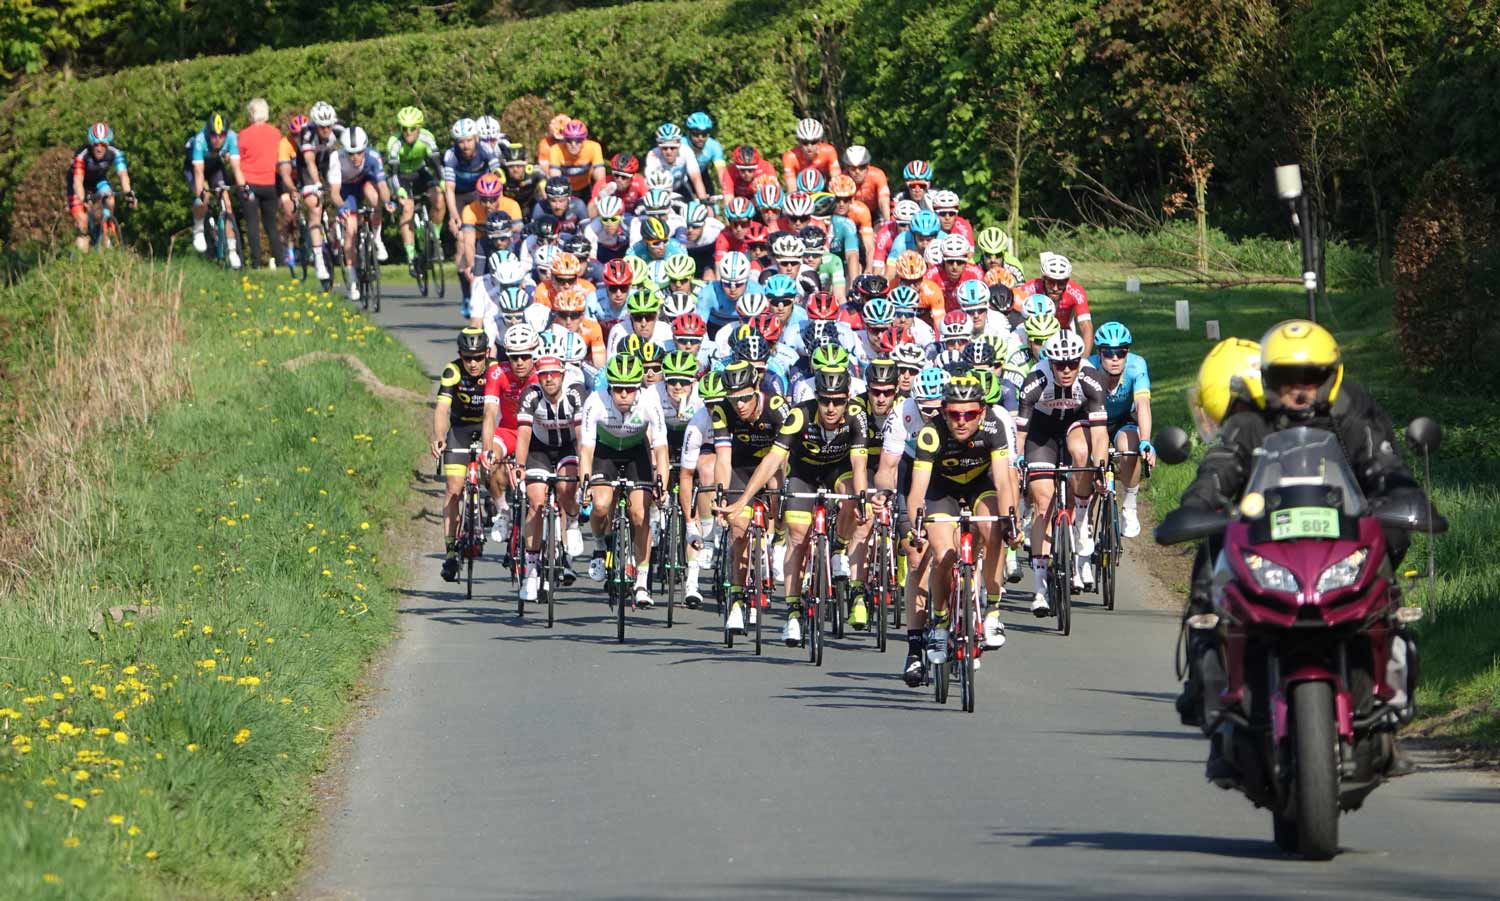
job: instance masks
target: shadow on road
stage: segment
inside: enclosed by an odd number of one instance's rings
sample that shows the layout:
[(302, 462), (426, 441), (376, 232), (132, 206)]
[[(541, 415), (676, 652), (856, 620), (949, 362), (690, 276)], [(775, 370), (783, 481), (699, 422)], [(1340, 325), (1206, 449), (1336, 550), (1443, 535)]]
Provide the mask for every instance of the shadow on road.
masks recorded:
[(1269, 840), (1198, 835), (1118, 832), (1072, 832), (996, 831), (991, 834), (999, 839), (1029, 839), (1020, 845), (1031, 848), (1074, 848), (1087, 850), (1191, 853), (1242, 859), (1280, 859), (1285, 857)]

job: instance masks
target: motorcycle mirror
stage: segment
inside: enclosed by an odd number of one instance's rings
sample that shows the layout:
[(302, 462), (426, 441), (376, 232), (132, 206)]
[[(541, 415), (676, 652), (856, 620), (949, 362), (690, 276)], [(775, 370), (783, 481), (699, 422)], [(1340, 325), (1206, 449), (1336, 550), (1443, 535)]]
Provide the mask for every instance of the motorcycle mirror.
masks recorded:
[(1205, 511), (1189, 508), (1178, 508), (1167, 514), (1154, 530), (1154, 537), (1159, 545), (1172, 545), (1193, 541), (1217, 535), (1223, 532), (1230, 520), (1228, 515), (1221, 512)]
[(1189, 458), (1191, 449), (1191, 440), (1187, 432), (1177, 426), (1168, 426), (1159, 432), (1154, 443), (1158, 458), (1169, 464), (1181, 464)]
[(1442, 432), (1441, 427), (1436, 421), (1428, 417), (1418, 417), (1409, 424), (1406, 435), (1409, 446), (1418, 453), (1431, 454), (1436, 453), (1441, 443)]
[(1445, 517), (1431, 508), (1423, 495), (1414, 495), (1411, 497), (1389, 502), (1375, 511), (1374, 518), (1383, 526), (1401, 529), (1413, 532), (1423, 532), (1433, 535), (1445, 533), (1449, 527)]

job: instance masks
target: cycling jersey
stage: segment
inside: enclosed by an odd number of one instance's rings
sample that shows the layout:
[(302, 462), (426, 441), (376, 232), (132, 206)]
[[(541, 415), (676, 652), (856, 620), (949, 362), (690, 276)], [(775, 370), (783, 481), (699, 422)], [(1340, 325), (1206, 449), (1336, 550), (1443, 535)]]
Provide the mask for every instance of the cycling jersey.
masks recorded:
[(808, 149), (799, 144), (785, 151), (782, 156), (782, 164), (784, 176), (788, 183), (793, 183), (801, 170), (808, 168), (813, 168), (821, 171), (826, 182), (841, 173), (837, 152), (828, 142), (821, 142)]
[(983, 280), (983, 269), (972, 263), (964, 266), (957, 278), (948, 279), (946, 266), (937, 267), (936, 280), (943, 292), (945, 309), (958, 309), (959, 305), (956, 296), (957, 289), (964, 281), (973, 280)]
[(535, 384), (536, 377), (534, 371), (525, 379), (516, 376), (509, 363), (494, 362), (487, 369), (484, 396), (484, 403), (498, 405), (496, 424), (497, 428), (513, 432), (517, 425), (517, 418), (521, 394), (528, 385)]
[(713, 442), (716, 449), (726, 447), (732, 448), (731, 461), (732, 468), (748, 476), (770, 449), (786, 420), (787, 409), (780, 398), (761, 393), (758, 413), (749, 421), (742, 419), (728, 400), (710, 406)]
[(554, 211), (549, 200), (545, 198), (538, 199), (532, 207), (530, 215), (532, 220), (548, 215), (552, 216), (557, 220), (559, 233), (577, 233), (581, 230), (582, 224), (588, 219), (586, 205), (579, 199), (571, 196), (567, 205), (561, 214)]
[[(471, 230), (477, 229), (481, 223), (487, 223), (492, 212), (482, 202), (477, 199), (463, 206), (460, 213), (461, 228)], [(502, 196), (495, 211), (507, 214), (513, 222), (521, 221), (521, 212), (514, 201), (507, 197)], [(485, 256), (479, 255), (481, 259)]]
[(200, 130), (191, 136), (184, 147), (186, 154), (186, 168), (191, 169), (195, 163), (203, 164), (205, 171), (216, 171), (221, 169), (223, 158), (236, 158), (240, 156), (237, 133), (233, 130), (228, 130), (220, 148), (216, 151), (210, 146), (208, 136), (205, 131)]
[(651, 389), (657, 396), (657, 401), (663, 411), (663, 418), (667, 433), (667, 440), (669, 451), (669, 465), (676, 466), (682, 451), (687, 428), (703, 405), (695, 390), (690, 390), (680, 403), (671, 399), (665, 381), (656, 383)]
[[(915, 234), (909, 228), (894, 236), (887, 253), (887, 259), (897, 259), (906, 251), (913, 251), (926, 257), (917, 247)], [(939, 231), (931, 241), (939, 244), (948, 236), (947, 232)]]
[[(851, 217), (835, 215), (830, 218), (826, 231), (828, 235), (828, 253), (837, 257), (842, 265), (842, 257), (852, 252), (858, 253), (861, 249), (860, 231)], [(868, 223), (868, 212), (865, 211), (866, 223)]]
[(650, 262), (678, 254), (684, 254), (688, 251), (685, 246), (674, 238), (668, 238), (659, 256), (654, 255), (650, 247), (643, 241), (638, 241), (631, 246), (626, 254), (637, 257), (649, 263)]
[(522, 211), (530, 211), (535, 203), (543, 198), (546, 178), (545, 174), (533, 165), (527, 164), (524, 173), (517, 177), (506, 166), (502, 170), (506, 175), (503, 190), (505, 196), (513, 200)]
[[(1134, 420), (1137, 397), (1150, 397), (1150, 381), (1147, 364), (1143, 357), (1131, 352), (1126, 357), (1125, 365), (1119, 380), (1114, 389), (1106, 389), (1105, 401), (1108, 423), (1112, 431)], [(1098, 370), (1095, 374), (1101, 384), (1107, 386), (1108, 376), (1102, 369), (1098, 354), (1089, 358), (1088, 363)]]
[(1016, 424), (1019, 429), (1033, 430), (1033, 416), (1048, 420), (1053, 424), (1069, 425), (1084, 421), (1091, 425), (1106, 425), (1105, 392), (1098, 378), (1098, 373), (1089, 366), (1084, 366), (1071, 386), (1065, 387), (1058, 384), (1051, 366), (1044, 361), (1035, 367), (1025, 380), (1020, 390)]
[(518, 403), (517, 424), (532, 427), (531, 447), (535, 448), (538, 444), (555, 449), (571, 449), (574, 444), (574, 429), (581, 423), (581, 413), (585, 398), (583, 385), (576, 383), (564, 384), (555, 400), (549, 399), (540, 384), (530, 384), (522, 392)]
[(726, 164), (726, 160), (721, 142), (712, 137), (706, 137), (702, 147), (694, 146), (690, 137), (683, 150), (690, 150), (694, 155), (701, 170), (708, 171), (717, 168), (723, 168)]
[[(1091, 321), (1091, 315), (1088, 305), (1086, 291), (1071, 279), (1064, 290), (1061, 300), (1057, 303), (1056, 316), (1062, 328), (1073, 328), (1075, 318), (1077, 322)], [(1044, 293), (1044, 280), (1039, 277), (1026, 282), (1019, 291), (1023, 297)]]
[(1010, 453), (1004, 425), (987, 407), (982, 412), (981, 425), (968, 440), (958, 440), (952, 433), (946, 419), (941, 414), (924, 426), (916, 435), (916, 455), (912, 471), (930, 470), (931, 476), (926, 494), (930, 510), (932, 501), (960, 496), (967, 498), (971, 504), (982, 494), (992, 489), (992, 484), (983, 478), (990, 470), (992, 462), (1005, 461)]
[(684, 432), (680, 460), (683, 469), (696, 470), (701, 459), (701, 450), (706, 439), (711, 442), (712, 418), (709, 405), (701, 405), (695, 386), (693, 398), (700, 404), (691, 417)]
[(442, 159), (442, 178), (445, 183), (453, 184), (455, 195), (466, 195), (472, 193), (479, 178), (486, 173), (495, 173), (504, 179), (499, 159), (478, 144), (470, 157), (463, 156), (456, 145), (451, 145), (444, 153)]
[(686, 197), (694, 196), (690, 180), (692, 175), (700, 175), (700, 166), (691, 148), (687, 146), (680, 146), (676, 163), (668, 165), (665, 161), (659, 147), (653, 149), (645, 155), (644, 174), (649, 175), (657, 171), (667, 171), (672, 177), (672, 191)]
[(325, 181), (329, 186), (356, 185), (366, 182), (383, 183), (386, 177), (382, 159), (379, 154), (372, 150), (365, 151), (363, 163), (356, 168), (349, 153), (342, 150), (330, 155), (325, 175)]
[(390, 172), (393, 178), (401, 175), (412, 176), (421, 170), (435, 171), (441, 168), (436, 140), (430, 131), (424, 128), (420, 132), (416, 140), (407, 144), (401, 135), (394, 135), (387, 141), (385, 157)]
[(299, 168), (304, 185), (311, 185), (319, 181), (315, 176), (326, 169), (329, 157), (339, 145), (345, 130), (344, 125), (338, 124), (331, 126), (330, 133), (326, 140), (319, 137), (316, 125), (309, 124), (300, 131), (297, 142), (300, 153), (310, 151), (314, 152), (315, 168), (313, 172), (308, 172), (305, 159), (299, 155)]
[(127, 173), (125, 153), (112, 145), (106, 145), (106, 150), (102, 158), (95, 158), (88, 144), (78, 150), (73, 157), (67, 176), (67, 193), (69, 197), (74, 196), (74, 182), (77, 175), (82, 172), (83, 191), (85, 195), (96, 192), (99, 186), (107, 183), (110, 171), (121, 173)]
[(603, 167), (605, 163), (600, 144), (593, 140), (585, 140), (576, 153), (569, 152), (566, 145), (560, 142), (553, 144), (546, 159), (550, 162), (550, 167), (569, 180), (570, 188), (576, 195), (587, 190), (592, 179), (596, 167)]
[(890, 205), (890, 189), (886, 173), (878, 167), (870, 164), (861, 179), (857, 181), (854, 199), (863, 204), (872, 215), (881, 208), (880, 200), (884, 199), (888, 209)]
[(654, 391), (643, 388), (637, 393), (635, 403), (625, 412), (619, 411), (610, 395), (596, 391), (588, 395), (583, 405), (578, 441), (581, 447), (603, 446), (605, 455), (636, 451), (644, 447), (655, 449), (666, 444), (666, 429), (661, 407)]
[(882, 454), (903, 455), (908, 458), (915, 458), (917, 451), (916, 436), (928, 421), (921, 413), (915, 399), (907, 397), (901, 400), (899, 404), (886, 418), (885, 430), (882, 439)]
[(437, 398), (438, 405), (448, 405), (450, 427), (482, 425), (488, 389), (488, 374), (494, 367), (490, 366), (477, 377), (471, 377), (463, 366), (462, 361), (456, 359), (446, 364), (440, 376)]
[[(722, 288), (722, 283), (716, 281), (706, 285), (699, 295), (698, 314), (712, 327), (719, 327), (725, 324), (739, 322), (739, 317), (736, 310), (737, 300), (729, 297)], [(759, 282), (751, 278), (745, 286), (742, 296), (762, 294), (763, 290)]]
[(592, 219), (583, 227), (582, 234), (589, 241), (591, 248), (591, 258), (601, 263), (607, 263), (625, 256), (629, 246), (629, 233), (622, 223), (617, 226), (613, 234), (606, 233), (604, 226), (598, 219)]
[(737, 166), (731, 165), (724, 170), (725, 187), (731, 195), (748, 199), (753, 201), (757, 183), (768, 177), (774, 182), (776, 178), (776, 171), (770, 162), (763, 160), (747, 174)]
[(618, 306), (611, 303), (608, 296), (607, 288), (600, 287), (586, 304), (585, 317), (594, 320), (600, 325), (601, 329), (613, 329), (614, 325), (625, 317), (625, 304), (628, 294), (620, 296), (622, 301)]

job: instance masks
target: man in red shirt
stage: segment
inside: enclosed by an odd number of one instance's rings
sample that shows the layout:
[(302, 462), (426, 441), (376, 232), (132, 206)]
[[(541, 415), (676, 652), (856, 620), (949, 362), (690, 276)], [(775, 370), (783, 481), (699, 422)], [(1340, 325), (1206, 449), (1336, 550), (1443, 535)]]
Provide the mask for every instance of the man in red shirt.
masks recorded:
[(973, 279), (982, 281), (984, 273), (980, 267), (970, 262), (973, 246), (960, 234), (949, 234), (942, 242), (943, 261), (932, 276), (942, 288), (945, 309), (959, 309), (956, 292), (962, 282)]
[(948, 235), (958, 234), (963, 236), (972, 248), (975, 241), (975, 235), (971, 223), (959, 214), (960, 199), (955, 192), (947, 190), (938, 190), (931, 193), (932, 208), (939, 220), (941, 230)]
[(869, 268), (875, 274), (883, 274), (890, 278), (891, 274), (885, 271), (890, 250), (897, 238), (910, 227), (911, 220), (920, 209), (913, 201), (896, 201), (893, 217), (881, 225), (876, 231), (874, 241), (874, 251)]
[(251, 124), (239, 132), (240, 163), (245, 182), (245, 210), (252, 267), (258, 269), (263, 265), (261, 235), (262, 227), (267, 233), (272, 252), (271, 267), (275, 267), (275, 261), (285, 257), (277, 220), (277, 166), (282, 136), (280, 129), (268, 122), (269, 115), (267, 101), (257, 96), (247, 105)]
[(837, 153), (832, 145), (823, 141), (824, 131), (822, 124), (815, 119), (805, 118), (800, 121), (796, 129), (797, 145), (784, 152), (782, 156), (783, 177), (788, 194), (798, 190), (796, 182), (798, 173), (805, 168), (816, 168), (822, 172), (825, 184), (841, 171)]
[(754, 208), (750, 201), (744, 197), (734, 196), (725, 201), (724, 209), (727, 226), (716, 238), (714, 259), (716, 266), (727, 252), (736, 252), (749, 254), (748, 233), (753, 220)]
[(1056, 303), (1056, 315), (1063, 328), (1071, 328), (1084, 339), (1085, 357), (1092, 353), (1093, 337), (1093, 328), (1085, 290), (1071, 279), (1071, 262), (1064, 255), (1045, 252), (1040, 255), (1042, 276), (1026, 282), (1020, 290), (1022, 297), (1043, 293)]
[(731, 196), (753, 200), (759, 180), (767, 176), (774, 181), (776, 176), (774, 167), (762, 158), (760, 153), (755, 147), (747, 145), (738, 145), (732, 151), (730, 157), (730, 166), (724, 171), (725, 185)]
[(647, 192), (647, 186), (644, 178), (639, 174), (640, 164), (639, 158), (629, 152), (621, 152), (610, 158), (610, 177), (594, 183), (592, 187), (588, 212), (590, 216), (598, 216), (596, 203), (601, 196), (613, 195), (620, 199), (625, 213), (631, 215)]

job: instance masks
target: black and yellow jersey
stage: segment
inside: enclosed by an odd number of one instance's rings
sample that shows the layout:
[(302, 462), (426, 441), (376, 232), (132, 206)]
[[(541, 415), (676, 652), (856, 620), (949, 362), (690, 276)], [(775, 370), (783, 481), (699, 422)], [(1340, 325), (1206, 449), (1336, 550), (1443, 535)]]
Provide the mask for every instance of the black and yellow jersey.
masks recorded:
[(484, 402), (487, 370), (472, 378), (463, 367), (461, 360), (453, 360), (445, 366), (439, 380), (437, 404), (450, 406), (450, 425), (481, 425), (484, 418)]
[(838, 428), (831, 430), (825, 429), (819, 424), (817, 400), (813, 399), (789, 408), (784, 421), (773, 444), (787, 455), (791, 473), (817, 472), (831, 468), (847, 469), (851, 457), (865, 457), (868, 444), (868, 424), (864, 412), (852, 405), (846, 408), (843, 420)]
[(710, 405), (710, 418), (714, 448), (732, 447), (731, 465), (735, 468), (755, 468), (770, 449), (786, 420), (788, 408), (782, 396), (762, 394), (758, 414), (752, 421), (744, 421), (727, 400)]
[(1009, 448), (1005, 427), (992, 411), (986, 410), (978, 430), (967, 441), (960, 441), (951, 434), (946, 420), (941, 415), (922, 427), (917, 434), (914, 471), (925, 469), (932, 473), (927, 494), (931, 498), (962, 490), (973, 484), (985, 484), (978, 481), (990, 471), (991, 462), (1008, 458)]

